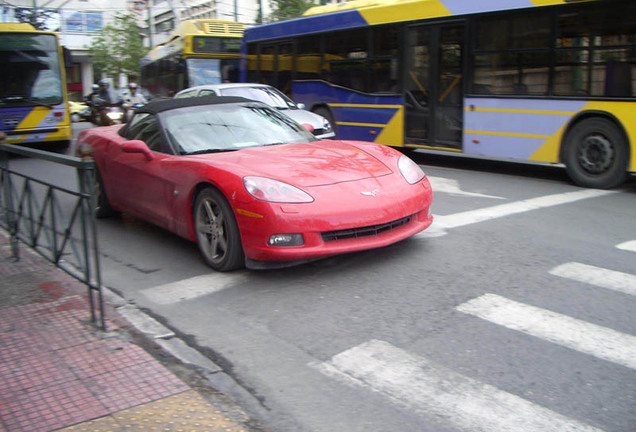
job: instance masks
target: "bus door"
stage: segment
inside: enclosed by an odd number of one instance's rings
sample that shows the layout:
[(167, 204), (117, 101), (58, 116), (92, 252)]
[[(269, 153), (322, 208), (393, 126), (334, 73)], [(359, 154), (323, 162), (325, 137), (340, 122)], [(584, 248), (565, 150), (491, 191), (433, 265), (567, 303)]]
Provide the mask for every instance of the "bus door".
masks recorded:
[(404, 78), (405, 126), (405, 144), (410, 144), (446, 148), (462, 148), (463, 108), (463, 93), (462, 95), (464, 24), (422, 25), (407, 28), (406, 74)]

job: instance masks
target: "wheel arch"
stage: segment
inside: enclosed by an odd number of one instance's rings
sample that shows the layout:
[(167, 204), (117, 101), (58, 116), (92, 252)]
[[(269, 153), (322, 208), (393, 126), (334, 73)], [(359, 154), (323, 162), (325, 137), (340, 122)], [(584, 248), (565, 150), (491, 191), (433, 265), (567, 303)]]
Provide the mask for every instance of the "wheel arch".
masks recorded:
[(600, 110), (589, 110), (577, 113), (568, 123), (562, 135), (559, 148), (559, 162), (564, 163), (564, 153), (568, 141), (569, 135), (574, 127), (586, 120), (594, 118), (602, 118), (611, 121), (617, 128), (621, 134), (627, 146), (627, 151), (628, 169), (630, 169), (631, 153), (631, 148), (632, 148), (629, 136), (623, 124), (616, 116), (609, 112)]
[(333, 111), (327, 103), (321, 102), (315, 104), (311, 106), (310, 111), (315, 114), (322, 115), (319, 111), (324, 109), (328, 115), (327, 119), (331, 124), (332, 129), (337, 136), (337, 126), (335, 117)]
[(333, 116), (333, 113), (331, 109), (327, 103), (322, 102), (314, 104), (310, 107), (310, 111), (313, 112), (314, 112), (319, 109), (324, 109), (328, 110)]

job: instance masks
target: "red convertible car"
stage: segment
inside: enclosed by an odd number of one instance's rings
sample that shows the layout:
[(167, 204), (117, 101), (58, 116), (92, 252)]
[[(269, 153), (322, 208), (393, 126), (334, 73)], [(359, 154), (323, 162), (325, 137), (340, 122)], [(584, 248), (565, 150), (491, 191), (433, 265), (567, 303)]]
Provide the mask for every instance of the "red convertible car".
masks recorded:
[(205, 97), (156, 101), (138, 109), (128, 124), (94, 128), (81, 131), (77, 145), (91, 145), (96, 163), (97, 218), (124, 212), (153, 223), (197, 243), (205, 262), (219, 272), (244, 267), (257, 269), (279, 267), (333, 255), (386, 246), (407, 238), (427, 228), (431, 223), (432, 189), (424, 173), (411, 159), (392, 148), (371, 143), (324, 140), (318, 142), (307, 129), (267, 105), (237, 97)]

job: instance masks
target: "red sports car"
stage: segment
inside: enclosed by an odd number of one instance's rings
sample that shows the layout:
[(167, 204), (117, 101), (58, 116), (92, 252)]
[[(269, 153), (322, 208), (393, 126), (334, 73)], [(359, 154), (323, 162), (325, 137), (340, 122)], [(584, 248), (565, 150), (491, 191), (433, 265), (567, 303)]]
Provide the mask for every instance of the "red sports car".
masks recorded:
[(424, 173), (411, 159), (392, 148), (371, 143), (324, 140), (318, 142), (306, 128), (264, 104), (237, 97), (206, 97), (157, 101), (137, 110), (130, 122), (123, 126), (98, 127), (81, 131), (77, 145), (87, 144), (92, 147), (97, 167), (97, 217), (106, 217), (122, 211), (148, 221), (197, 243), (205, 262), (217, 271), (228, 271), (242, 267), (255, 268), (278, 267), (333, 255), (386, 246), (416, 234), (431, 225), (432, 189)]

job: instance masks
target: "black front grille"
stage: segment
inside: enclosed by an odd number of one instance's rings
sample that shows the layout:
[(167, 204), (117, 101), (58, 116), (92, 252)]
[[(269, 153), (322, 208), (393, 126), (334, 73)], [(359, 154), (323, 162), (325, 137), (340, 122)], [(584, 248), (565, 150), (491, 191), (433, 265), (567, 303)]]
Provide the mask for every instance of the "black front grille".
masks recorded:
[(394, 221), (382, 224), (364, 227), (333, 231), (321, 233), (324, 242), (339, 240), (364, 237), (377, 235), (383, 232), (390, 231), (406, 224), (411, 220), (411, 216), (407, 216), (407, 217)]

